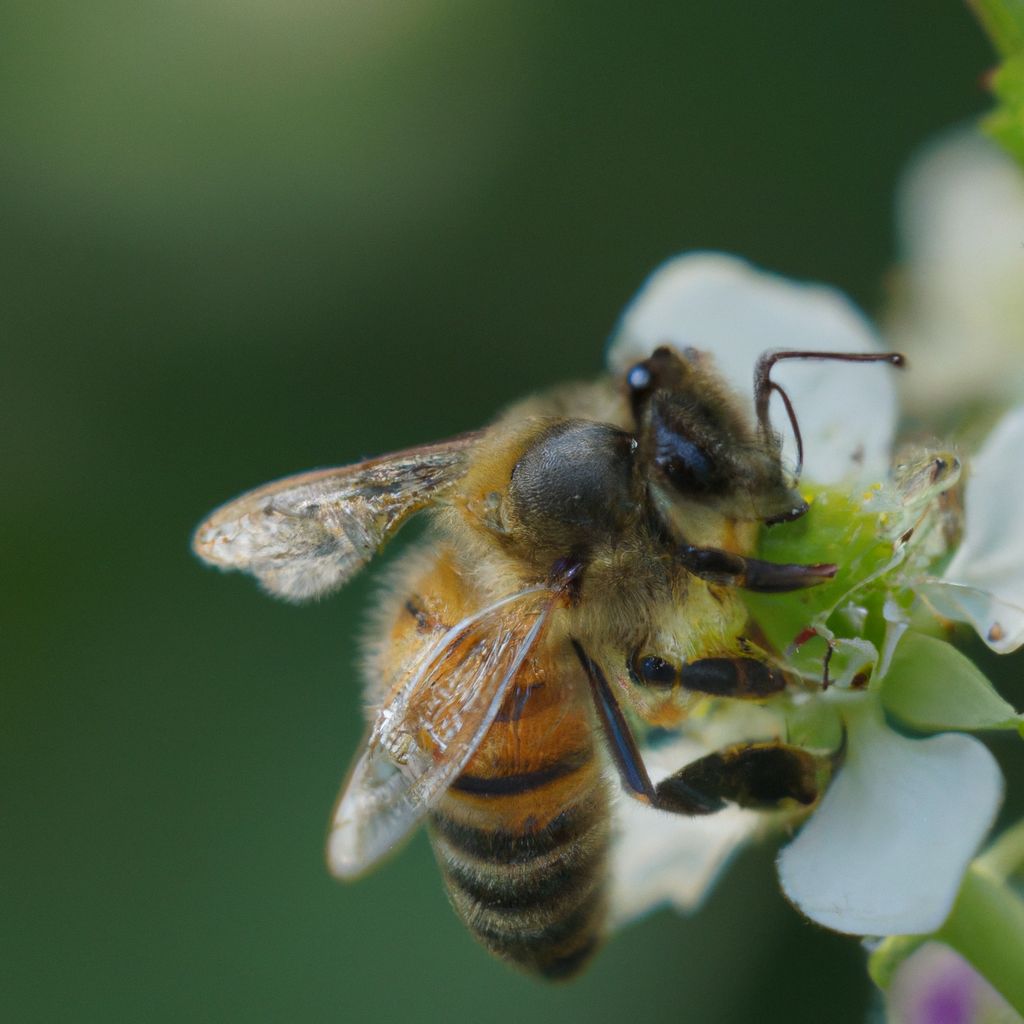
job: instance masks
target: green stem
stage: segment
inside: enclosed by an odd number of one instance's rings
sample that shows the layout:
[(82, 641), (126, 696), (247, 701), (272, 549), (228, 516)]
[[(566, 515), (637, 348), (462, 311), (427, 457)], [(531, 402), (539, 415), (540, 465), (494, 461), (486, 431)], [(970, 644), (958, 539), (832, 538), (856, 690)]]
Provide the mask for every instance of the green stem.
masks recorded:
[(990, 876), (1001, 881), (1006, 881), (1024, 870), (1024, 818), (1005, 832), (976, 860), (976, 865)]
[(871, 953), (868, 963), (868, 971), (872, 980), (878, 988), (884, 991), (888, 989), (899, 966), (922, 945), (931, 940), (931, 935), (901, 935), (886, 938)]
[(940, 930), (933, 935), (905, 935), (888, 937), (876, 947), (869, 958), (868, 971), (878, 988), (887, 991), (898, 967), (923, 944), (934, 939), (945, 943), (956, 950), (966, 959), (1024, 1016), (1024, 900), (1006, 883), (1024, 870), (1024, 819), (1002, 834), (968, 869), (952, 911)]
[(968, 870), (950, 916), (935, 937), (952, 947), (974, 966), (1020, 1014), (1024, 1016), (1024, 901), (1001, 880), (976, 863)]

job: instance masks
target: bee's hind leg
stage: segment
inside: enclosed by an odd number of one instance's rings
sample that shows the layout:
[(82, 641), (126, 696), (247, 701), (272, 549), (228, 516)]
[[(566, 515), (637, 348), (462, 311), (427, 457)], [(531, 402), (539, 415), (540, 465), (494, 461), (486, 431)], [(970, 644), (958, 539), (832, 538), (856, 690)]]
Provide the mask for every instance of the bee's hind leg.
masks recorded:
[(688, 815), (704, 815), (723, 809), (729, 801), (745, 807), (767, 808), (776, 806), (787, 798), (807, 805), (816, 799), (819, 791), (818, 780), (827, 762), (800, 748), (776, 742), (739, 745), (706, 756), (676, 772), (656, 785), (652, 783), (632, 732), (599, 665), (591, 659), (575, 638), (572, 642), (576, 654), (587, 676), (596, 712), (625, 790), (635, 799), (661, 810)]
[(578, 641), (573, 638), (572, 643), (576, 654), (587, 676), (596, 712), (624, 788), (629, 795), (644, 803), (677, 813), (700, 815), (711, 813), (724, 807), (724, 802), (716, 797), (707, 798), (692, 788), (681, 778), (674, 786), (664, 802), (651, 780), (631, 730), (599, 665), (591, 659)]
[(812, 804), (818, 797), (821, 778), (827, 773), (829, 762), (801, 748), (778, 742), (737, 744), (700, 758), (658, 783), (655, 789), (658, 807), (668, 810), (678, 809), (681, 813), (688, 813), (696, 792), (703, 799), (720, 807), (728, 801), (745, 808), (772, 809), (789, 799), (803, 805)]

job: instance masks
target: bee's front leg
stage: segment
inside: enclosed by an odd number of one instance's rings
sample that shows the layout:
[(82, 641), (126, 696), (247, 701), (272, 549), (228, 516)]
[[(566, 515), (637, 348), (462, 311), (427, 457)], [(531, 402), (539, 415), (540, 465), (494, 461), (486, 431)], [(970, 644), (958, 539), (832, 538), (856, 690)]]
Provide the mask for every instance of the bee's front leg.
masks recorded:
[(577, 640), (572, 639), (574, 650), (587, 676), (595, 708), (624, 787), (631, 796), (658, 809), (689, 815), (704, 815), (723, 809), (729, 801), (745, 807), (769, 808), (788, 798), (803, 804), (812, 803), (818, 796), (818, 779), (825, 764), (823, 760), (798, 747), (780, 743), (741, 744), (709, 755), (690, 764), (655, 785), (651, 780), (630, 727), (600, 666), (592, 660)]
[(681, 545), (675, 552), (681, 565), (690, 573), (709, 582), (763, 593), (779, 593), (808, 588), (826, 582), (835, 576), (838, 567), (832, 563), (810, 564), (768, 562), (716, 548)]

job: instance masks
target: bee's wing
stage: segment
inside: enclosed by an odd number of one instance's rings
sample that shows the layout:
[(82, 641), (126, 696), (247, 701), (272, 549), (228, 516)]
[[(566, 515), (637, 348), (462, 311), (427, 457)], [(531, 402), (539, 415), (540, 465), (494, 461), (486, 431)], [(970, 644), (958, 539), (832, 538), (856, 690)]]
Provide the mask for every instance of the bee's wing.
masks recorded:
[(343, 468), (320, 470), (286, 478), (253, 490), (217, 509), (194, 533), (193, 549), (203, 560), (218, 567), (250, 572), (269, 593), (296, 601), (322, 596), (340, 587), (360, 569), (409, 516), (429, 505), (464, 473), (469, 450), (480, 434), (467, 434), (444, 442), (413, 448)]
[(355, 877), (396, 846), (464, 769), (492, 724), (519, 669), (543, 633), (559, 592), (540, 584), (499, 601), (466, 618), (447, 631), (411, 665), (379, 711), (367, 737), (365, 748), (355, 763), (337, 804), (329, 837), (327, 856), (332, 873), (343, 878)]

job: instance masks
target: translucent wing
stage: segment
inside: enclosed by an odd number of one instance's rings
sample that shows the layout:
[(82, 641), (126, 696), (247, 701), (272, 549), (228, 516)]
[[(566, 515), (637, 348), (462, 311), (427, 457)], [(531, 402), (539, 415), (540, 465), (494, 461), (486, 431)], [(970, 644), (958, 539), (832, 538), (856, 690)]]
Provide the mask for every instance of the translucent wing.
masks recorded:
[(542, 634), (559, 592), (540, 584), (499, 601), (466, 618), (447, 631), (410, 666), (376, 716), (363, 751), (354, 766), (337, 805), (328, 844), (328, 861), (333, 873), (342, 878), (356, 877), (394, 847), (415, 825), (466, 766), (494, 721), (512, 681)]
[(480, 434), (466, 434), (445, 442), (414, 448), (342, 468), (321, 470), (286, 478), (253, 490), (219, 508), (195, 531), (192, 548), (203, 560), (225, 570), (250, 572), (269, 593), (296, 601), (322, 596), (340, 587), (362, 567), (407, 518), (436, 500), (463, 474), (469, 451)]

